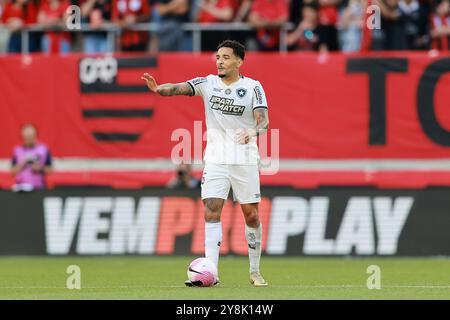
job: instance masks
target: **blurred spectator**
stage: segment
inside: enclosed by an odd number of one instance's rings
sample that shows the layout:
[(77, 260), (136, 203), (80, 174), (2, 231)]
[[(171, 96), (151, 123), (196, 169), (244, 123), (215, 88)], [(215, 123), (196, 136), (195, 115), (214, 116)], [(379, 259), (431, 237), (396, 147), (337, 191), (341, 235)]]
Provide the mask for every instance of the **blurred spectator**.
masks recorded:
[(302, 8), (305, 1), (306, 0), (294, 0), (290, 1), (289, 17), (289, 21), (296, 25), (302, 20), (302, 15), (301, 17), (302, 12)]
[(399, 0), (373, 0), (373, 4), (380, 6), (381, 16), (381, 30), (373, 34), (377, 34), (372, 45), (374, 50), (405, 50), (408, 48), (405, 23), (405, 20), (399, 7)]
[(404, 19), (404, 24), (406, 36), (406, 49), (411, 50), (420, 49), (424, 49), (428, 41), (428, 37), (426, 35), (426, 28), (427, 18), (423, 14), (418, 0), (399, 0), (399, 8), (401, 19)]
[[(38, 23), (45, 27), (52, 28), (52, 27), (61, 28), (65, 28), (68, 15), (66, 11), (71, 4), (69, 0), (42, 0), (38, 15)], [(48, 53), (69, 53), (71, 50), (71, 34), (68, 32), (54, 31), (50, 31), (45, 33), (42, 39), (42, 51)]]
[(150, 22), (150, 6), (148, 0), (112, 0), (112, 19), (119, 27), (123, 28), (121, 39), (121, 51), (146, 51), (148, 42), (149, 42), (148, 32), (128, 30), (126, 29), (136, 23), (146, 22)]
[(7, 28), (6, 29), (2, 22), (2, 16), (4, 8), (7, 2), (6, 0), (0, 0), (0, 47), (0, 53), (6, 53), (8, 48), (9, 32)]
[[(6, 27), (7, 32), (0, 32), (0, 52), (2, 52), (2, 42), (7, 42), (8, 52), (21, 52), (21, 30), (27, 25), (38, 22), (49, 28), (42, 40), (43, 52), (71, 52), (71, 32), (60, 31), (64, 26), (67, 15), (66, 10), (71, 3), (81, 5), (82, 22), (88, 24), (93, 29), (102, 27), (106, 23), (113, 22), (122, 28), (121, 37), (121, 51), (146, 51), (149, 44), (152, 51), (185, 51), (190, 50), (192, 43), (188, 41), (191, 35), (183, 30), (182, 23), (192, 21), (204, 24), (226, 22), (247, 22), (256, 30), (246, 31), (234, 30), (218, 31), (202, 31), (201, 51), (215, 51), (217, 42), (230, 38), (237, 39), (254, 50), (267, 51), (276, 51), (279, 47), (280, 27), (289, 20), (297, 24), (297, 28), (287, 36), (287, 42), (290, 50), (317, 50), (321, 52), (333, 51), (340, 48), (343, 52), (355, 52), (363, 50), (414, 50), (431, 48), (438, 49), (448, 49), (450, 45), (449, 0), (436, 0), (433, 13), (431, 7), (432, 0), (0, 0), (0, 20)], [(84, 52), (89, 53), (107, 52), (107, 32), (99, 30), (83, 33)], [(366, 8), (368, 4), (378, 5), (381, 10), (381, 29), (368, 30), (365, 26)], [(152, 33), (150, 39), (148, 31), (131, 30), (131, 25), (152, 20), (158, 24), (158, 32)], [(34, 52), (40, 50), (39, 33), (33, 32), (30, 35), (29, 51)]]
[(249, 23), (257, 29), (256, 33), (259, 49), (263, 51), (271, 51), (278, 50), (280, 38), (279, 40), (280, 27), (289, 20), (289, 0), (254, 0), (249, 17)]
[(361, 39), (362, 35), (362, 30), (365, 26), (365, 20), (364, 22), (365, 12), (364, 14), (367, 3), (366, 0), (350, 0), (347, 6), (344, 10), (341, 17), (340, 24), (340, 38), (341, 50), (344, 52), (355, 52), (360, 50)]
[[(232, 22), (240, 22), (238, 23), (246, 22), (248, 18), (252, 5), (253, 0), (231, 0), (231, 6), (233, 11), (233, 15)], [(251, 31), (245, 30), (238, 30), (234, 31), (227, 32), (228, 39), (233, 39), (247, 46), (248, 39), (255, 37), (255, 33), (252, 29)]]
[[(111, 0), (84, 0), (81, 4), (81, 14), (83, 23), (88, 23), (90, 28), (95, 29), (101, 27), (106, 23), (110, 22), (111, 18)], [(93, 31), (84, 33), (83, 43), (84, 47), (84, 52), (89, 54), (105, 52), (108, 51), (107, 42), (107, 33), (104, 31)]]
[(21, 133), (23, 144), (14, 148), (12, 159), (12, 167), (11, 171), (14, 176), (15, 174), (15, 184), (12, 189), (15, 191), (31, 191), (35, 189), (41, 189), (45, 188), (45, 175), (51, 171), (52, 161), (51, 155), (47, 146), (37, 141), (37, 131), (34, 125), (30, 124), (27, 124), (22, 127)]
[(319, 32), (318, 15), (318, 6), (315, 4), (306, 4), (301, 9), (302, 13), (301, 14), (303, 18), (294, 31), (288, 34), (287, 39), (287, 44), (290, 49), (303, 50), (312, 50), (317, 51), (322, 43)]
[[(229, 22), (233, 19), (233, 11), (232, 2), (229, 0), (199, 0), (196, 2), (197, 8), (197, 13), (195, 21), (204, 24), (208, 23)], [(217, 44), (229, 37), (227, 32), (220, 31), (202, 31), (202, 51), (215, 51), (217, 47)]]
[(177, 189), (191, 189), (200, 187), (200, 180), (192, 176), (191, 168), (192, 170), (192, 168), (190, 164), (183, 164), (183, 163), (176, 167), (176, 175), (167, 185), (168, 188)]
[(432, 45), (432, 49), (441, 50), (450, 50), (450, 4), (449, 0), (437, 0), (434, 12), (431, 18), (431, 31)]
[(233, 21), (236, 22), (242, 22), (246, 20), (251, 9), (253, 0), (233, 0), (231, 1), (233, 12)]
[(153, 12), (154, 21), (159, 24), (158, 39), (158, 45), (159, 51), (182, 51), (183, 49), (185, 33), (182, 29), (182, 23), (184, 22), (189, 11), (189, 4), (188, 0), (157, 0)]
[(232, 4), (230, 0), (200, 0), (197, 2), (198, 8), (199, 6), (198, 15), (196, 21), (202, 23), (226, 22), (230, 21), (233, 17), (233, 11)]
[[(19, 53), (22, 49), (22, 45), (21, 30), (27, 25), (36, 23), (37, 15), (37, 9), (33, 2), (28, 0), (11, 0), (6, 3), (1, 18), (1, 20), (6, 26), (10, 32), (8, 44), (8, 52), (13, 53)], [(37, 44), (36, 37), (30, 35), (29, 49), (31, 53), (39, 49), (39, 45)]]
[(338, 11), (337, 7), (341, 0), (318, 0), (319, 6), (319, 22), (321, 38), (325, 46), (327, 51), (334, 51), (339, 49), (338, 40), (337, 24), (338, 18)]

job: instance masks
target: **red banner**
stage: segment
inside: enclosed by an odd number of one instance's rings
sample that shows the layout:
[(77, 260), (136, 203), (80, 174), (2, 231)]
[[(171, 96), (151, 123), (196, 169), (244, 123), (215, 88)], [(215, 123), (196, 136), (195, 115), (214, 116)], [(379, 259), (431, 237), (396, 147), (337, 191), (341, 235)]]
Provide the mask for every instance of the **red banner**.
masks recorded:
[[(430, 56), (426, 53), (407, 53), (403, 52), (372, 55), (330, 55), (327, 60), (320, 60), (316, 54), (303, 53), (281, 54), (248, 54), (241, 73), (262, 82), (268, 98), (271, 129), (280, 129), (280, 158), (333, 159), (450, 158), (450, 55)], [(139, 77), (144, 71), (153, 74), (159, 83), (181, 82), (194, 77), (216, 73), (214, 57), (209, 54), (162, 54), (157, 57), (138, 57), (90, 58), (74, 55), (59, 57), (34, 56), (23, 58), (19, 56), (0, 57), (0, 125), (1, 129), (0, 158), (9, 158), (14, 145), (20, 142), (19, 131), (23, 123), (32, 122), (38, 126), (41, 140), (48, 144), (54, 156), (65, 157), (169, 158), (176, 141), (171, 141), (171, 133), (178, 128), (186, 128), (193, 133), (194, 121), (204, 121), (203, 103), (199, 97), (160, 97), (148, 92)]]

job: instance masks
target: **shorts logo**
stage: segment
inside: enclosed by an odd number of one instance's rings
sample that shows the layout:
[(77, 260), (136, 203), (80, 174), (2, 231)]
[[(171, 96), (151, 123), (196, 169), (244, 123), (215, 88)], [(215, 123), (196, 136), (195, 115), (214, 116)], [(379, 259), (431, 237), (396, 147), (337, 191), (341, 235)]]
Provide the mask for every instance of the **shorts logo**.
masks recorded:
[(239, 97), (242, 98), (246, 95), (247, 91), (247, 90), (243, 88), (238, 88), (236, 92)]
[(230, 93), (231, 95), (231, 89), (226, 89), (225, 92), (225, 94), (229, 95)]
[(257, 198), (260, 198), (261, 194), (260, 196), (260, 193), (259, 193), (255, 194), (256, 199)]
[(231, 115), (242, 116), (243, 113), (245, 109), (245, 106), (239, 106), (232, 104), (234, 103), (234, 99), (224, 98), (216, 96), (212, 96), (210, 100), (212, 109), (222, 111), (222, 114)]

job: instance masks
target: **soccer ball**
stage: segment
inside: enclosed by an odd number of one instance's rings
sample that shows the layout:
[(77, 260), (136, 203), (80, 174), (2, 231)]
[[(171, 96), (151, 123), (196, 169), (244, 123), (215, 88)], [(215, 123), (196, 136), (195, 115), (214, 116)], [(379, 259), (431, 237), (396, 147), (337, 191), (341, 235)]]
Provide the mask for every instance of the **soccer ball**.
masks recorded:
[(217, 281), (218, 273), (217, 268), (213, 262), (208, 258), (197, 258), (191, 262), (188, 268), (187, 273), (188, 278), (194, 285), (199, 286), (205, 287), (212, 286)]

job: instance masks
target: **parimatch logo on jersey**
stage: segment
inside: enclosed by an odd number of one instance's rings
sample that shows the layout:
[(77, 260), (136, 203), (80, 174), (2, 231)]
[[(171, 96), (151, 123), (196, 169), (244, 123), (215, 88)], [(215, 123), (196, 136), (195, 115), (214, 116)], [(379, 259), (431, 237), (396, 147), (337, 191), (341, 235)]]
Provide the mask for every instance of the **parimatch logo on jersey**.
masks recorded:
[(234, 99), (218, 97), (219, 96), (212, 96), (210, 100), (211, 104), (211, 108), (215, 110), (221, 110), (223, 114), (234, 115), (242, 116), (243, 113), (245, 109), (245, 106), (241, 106), (233, 105), (234, 101)]

